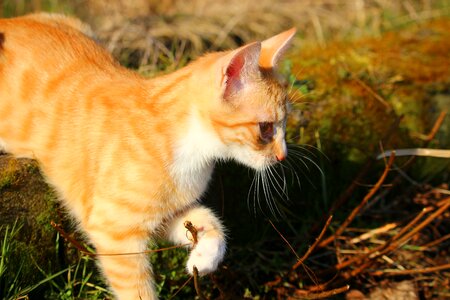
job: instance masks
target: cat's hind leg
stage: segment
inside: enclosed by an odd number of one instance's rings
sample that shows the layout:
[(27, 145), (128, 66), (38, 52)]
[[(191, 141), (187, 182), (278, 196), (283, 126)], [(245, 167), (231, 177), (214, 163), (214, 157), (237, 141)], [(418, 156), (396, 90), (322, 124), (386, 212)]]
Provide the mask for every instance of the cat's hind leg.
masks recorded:
[(144, 222), (139, 222), (130, 218), (124, 218), (126, 208), (124, 207), (121, 213), (117, 214), (113, 217), (105, 211), (103, 214), (96, 214), (96, 218), (91, 220), (85, 229), (96, 249), (97, 257), (100, 267), (110, 286), (116, 298), (120, 300), (136, 299), (141, 300), (153, 300), (157, 298), (153, 285), (152, 274), (148, 258), (148, 254), (145, 253), (148, 243), (148, 231)]

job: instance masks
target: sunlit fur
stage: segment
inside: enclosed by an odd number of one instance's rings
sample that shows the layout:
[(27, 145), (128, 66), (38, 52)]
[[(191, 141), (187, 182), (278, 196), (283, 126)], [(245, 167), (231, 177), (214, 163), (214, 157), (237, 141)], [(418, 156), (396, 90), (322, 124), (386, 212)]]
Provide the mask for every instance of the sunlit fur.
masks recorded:
[[(146, 254), (134, 255), (108, 256), (102, 254), (134, 253), (144, 251), (151, 237), (162, 231), (167, 238), (178, 244), (189, 244), (183, 222), (190, 220), (199, 230), (198, 245), (191, 251), (186, 270), (192, 274), (194, 264), (203, 275), (215, 270), (225, 254), (225, 235), (221, 223), (211, 210), (197, 203), (207, 187), (215, 160), (234, 159), (264, 174), (272, 174), (269, 167), (286, 158), (287, 150), (285, 141), (286, 95), (283, 88), (274, 78), (274, 66), (296, 31), (292, 29), (262, 42), (253, 43), (232, 51), (208, 54), (176, 72), (150, 80), (120, 66), (105, 50), (88, 37), (90, 30), (78, 20), (54, 15), (43, 14), (0, 20), (0, 146), (11, 154), (37, 159), (44, 175), (57, 192), (66, 208), (71, 213), (98, 253), (99, 265), (116, 299), (156, 299)], [(260, 142), (259, 122), (274, 122), (276, 131), (273, 141), (264, 144)]]

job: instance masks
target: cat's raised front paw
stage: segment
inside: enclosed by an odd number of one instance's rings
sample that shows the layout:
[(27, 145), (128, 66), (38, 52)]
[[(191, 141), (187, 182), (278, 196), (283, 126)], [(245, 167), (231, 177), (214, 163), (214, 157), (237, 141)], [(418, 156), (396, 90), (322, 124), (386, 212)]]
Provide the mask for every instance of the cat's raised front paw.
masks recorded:
[(225, 241), (221, 239), (215, 238), (204, 238), (200, 239), (198, 243), (191, 252), (190, 256), (187, 262), (187, 269), (188, 273), (192, 275), (194, 266), (196, 267), (200, 275), (204, 275), (212, 272), (216, 270), (219, 264), (223, 259), (225, 252), (226, 248)]

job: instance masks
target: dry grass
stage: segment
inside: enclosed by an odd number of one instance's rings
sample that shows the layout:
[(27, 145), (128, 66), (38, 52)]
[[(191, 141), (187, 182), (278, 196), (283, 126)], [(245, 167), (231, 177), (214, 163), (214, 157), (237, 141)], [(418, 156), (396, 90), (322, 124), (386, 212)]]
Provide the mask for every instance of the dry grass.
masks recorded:
[(78, 6), (78, 13), (85, 16), (94, 26), (100, 38), (115, 55), (132, 66), (139, 67), (144, 71), (154, 72), (163, 67), (169, 65), (169, 71), (185, 63), (187, 59), (204, 51), (231, 48), (248, 41), (265, 38), (293, 26), (297, 27), (303, 39), (296, 42), (302, 43), (306, 40), (324, 45), (328, 40), (341, 37), (368, 35), (377, 35), (387, 29), (410, 22), (419, 22), (449, 14), (449, 8), (445, 1), (435, 0), (374, 1), (358, 0), (351, 1), (341, 0), (302, 1), (288, 0), (275, 2), (270, 0), (232, 0), (228, 1), (200, 0), (187, 1), (175, 0), (153, 1), (133, 1), (133, 5), (123, 0), (101, 1), (93, 0)]

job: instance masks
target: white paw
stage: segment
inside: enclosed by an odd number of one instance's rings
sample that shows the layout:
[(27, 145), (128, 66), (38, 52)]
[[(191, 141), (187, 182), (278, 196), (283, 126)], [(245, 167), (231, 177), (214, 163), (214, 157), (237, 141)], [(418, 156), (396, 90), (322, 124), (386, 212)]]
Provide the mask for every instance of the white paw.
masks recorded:
[(207, 238), (203, 237), (191, 252), (190, 256), (187, 262), (187, 269), (188, 273), (192, 275), (194, 266), (197, 268), (200, 275), (204, 275), (212, 272), (216, 270), (219, 264), (222, 260), (224, 256), (226, 247), (224, 240), (216, 238)]

